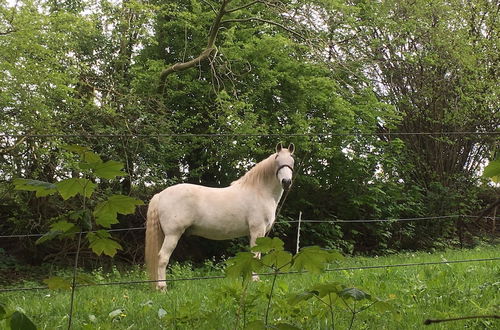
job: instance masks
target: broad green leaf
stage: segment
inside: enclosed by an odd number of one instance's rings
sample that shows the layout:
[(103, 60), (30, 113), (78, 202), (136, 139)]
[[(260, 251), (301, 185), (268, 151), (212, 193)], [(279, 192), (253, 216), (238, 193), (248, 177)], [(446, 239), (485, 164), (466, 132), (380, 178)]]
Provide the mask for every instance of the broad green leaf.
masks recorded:
[(292, 259), (292, 256), (290, 252), (280, 250), (276, 250), (271, 252), (263, 257), (262, 258), (262, 262), (265, 266), (272, 267), (272, 268), (284, 271), (290, 268)]
[(116, 212), (100, 212), (98, 216), (95, 213), (96, 219), (96, 224), (106, 228), (110, 228), (112, 224), (114, 224), (119, 223)]
[(114, 195), (109, 197), (106, 201), (99, 203), (96, 207), (93, 213), (96, 218), (96, 223), (106, 228), (110, 228), (111, 224), (118, 223), (117, 216), (118, 213), (123, 214), (130, 214), (134, 212), (137, 205), (143, 205), (142, 201), (132, 197), (121, 195)]
[(25, 179), (16, 179), (13, 181), (16, 190), (29, 191), (36, 191), (36, 197), (42, 197), (47, 196), (53, 194), (57, 192), (56, 187), (54, 184), (47, 182), (37, 180)]
[(43, 282), (50, 288), (48, 289), (55, 290), (59, 289), (70, 290), (71, 288), (71, 283), (67, 280), (63, 278), (55, 276), (43, 280)]
[(36, 240), (35, 244), (37, 245), (53, 239), (57, 237), (63, 233), (59, 231), (50, 231), (46, 233), (38, 239)]
[(318, 273), (324, 270), (329, 262), (342, 259), (342, 255), (336, 251), (330, 251), (322, 249), (317, 246), (313, 246), (302, 248), (294, 257), (293, 264), (292, 268), (299, 271), (306, 270), (312, 273)]
[(15, 311), (12, 315), (10, 319), (10, 324), (11, 330), (36, 330), (36, 327), (32, 321), (23, 313), (19, 311)]
[(66, 200), (79, 194), (88, 198), (92, 195), (97, 185), (91, 182), (90, 180), (82, 178), (73, 178), (69, 179), (66, 179), (56, 183), (57, 190), (61, 195), (64, 200)]
[(111, 239), (109, 233), (103, 234), (101, 230), (97, 233), (88, 233), (87, 236), (89, 240), (92, 251), (98, 255), (104, 254), (113, 257), (117, 252), (117, 250), (122, 249), (121, 245), (117, 242), (115, 240)]
[(81, 273), (76, 275), (76, 283), (81, 284), (88, 285), (92, 285), (96, 283), (93, 277), (89, 275)]
[(253, 253), (249, 252), (239, 252), (236, 256), (227, 260), (228, 265), (226, 269), (226, 273), (229, 278), (235, 278), (242, 277), (244, 283), (251, 278), (253, 272), (256, 272), (260, 270), (262, 266), (260, 260), (256, 259)]
[(351, 288), (346, 288), (339, 292), (339, 296), (340, 296), (344, 298), (351, 298), (357, 301), (365, 299), (371, 299), (371, 295), (359, 289), (353, 287)]
[[(90, 148), (84, 146), (74, 145), (67, 145), (63, 147), (63, 148), (71, 152), (77, 153), (81, 158), (82, 161), (88, 163), (86, 164), (98, 164), (102, 163), (100, 156), (93, 152), (92, 152)], [(94, 166), (90, 165), (91, 169)], [(80, 166), (83, 170), (84, 167)]]
[(68, 151), (73, 152), (78, 154), (82, 154), (86, 152), (90, 151), (90, 148), (84, 146), (76, 145), (66, 145), (62, 146), (62, 148)]
[(51, 230), (52, 231), (67, 232), (75, 227), (76, 227), (73, 223), (69, 223), (69, 222), (63, 220), (55, 223), (50, 226)]
[(111, 238), (111, 234), (107, 231), (102, 229), (97, 231), (88, 233), (87, 236), (88, 240), (91, 241), (92, 241), (99, 238)]
[(303, 301), (306, 301), (313, 297), (318, 295), (318, 292), (316, 291), (305, 291), (300, 293), (292, 294), (287, 300), (287, 302), (291, 305), (295, 305)]
[(104, 163), (98, 164), (98, 165), (94, 167), (94, 173), (97, 177), (107, 179), (113, 179), (118, 176), (125, 176), (128, 174), (120, 169), (124, 167), (123, 163), (111, 160)]
[(283, 249), (284, 242), (278, 238), (261, 237), (256, 239), (256, 246), (252, 247), (251, 251), (256, 252), (268, 253), (269, 252), (274, 250), (277, 251), (282, 251)]
[(490, 161), (488, 165), (484, 168), (483, 176), (486, 177), (491, 178), (491, 180), (497, 183), (500, 183), (500, 159), (497, 159), (493, 161)]
[(312, 288), (313, 291), (318, 292), (318, 296), (321, 298), (328, 295), (329, 294), (333, 293), (338, 294), (342, 291), (344, 287), (338, 282), (330, 282), (328, 283), (321, 283), (315, 284)]

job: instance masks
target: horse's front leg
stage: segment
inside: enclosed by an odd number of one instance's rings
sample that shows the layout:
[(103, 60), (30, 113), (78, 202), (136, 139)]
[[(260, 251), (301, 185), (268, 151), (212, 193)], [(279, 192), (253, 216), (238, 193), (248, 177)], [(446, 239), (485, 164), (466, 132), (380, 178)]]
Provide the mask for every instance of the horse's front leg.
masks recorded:
[[(264, 237), (266, 232), (266, 228), (265, 224), (263, 224), (259, 226), (251, 226), (250, 229), (250, 246), (251, 248), (255, 246), (256, 244), (256, 239), (260, 237)], [(253, 272), (254, 275), (252, 277), (253, 281), (259, 281), (259, 276), (254, 273)], [(262, 253), (258, 252), (254, 252), (255, 257), (259, 259), (260, 259)]]

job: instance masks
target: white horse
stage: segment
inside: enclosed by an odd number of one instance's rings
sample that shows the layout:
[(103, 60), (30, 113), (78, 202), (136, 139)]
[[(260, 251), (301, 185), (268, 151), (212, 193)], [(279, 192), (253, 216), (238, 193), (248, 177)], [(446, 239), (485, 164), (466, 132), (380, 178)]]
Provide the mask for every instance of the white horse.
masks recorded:
[(149, 204), (147, 215), (145, 258), (146, 264), (151, 280), (157, 281), (156, 288), (161, 290), (166, 288), (166, 270), (170, 257), (182, 234), (196, 235), (214, 240), (222, 240), (245, 236), (250, 236), (250, 247), (254, 246), (257, 238), (262, 237), (270, 230), (275, 220), (275, 212), (284, 190), (291, 187), (294, 163), (292, 155), (294, 151), (294, 145), (290, 144), (288, 148), (283, 148), (280, 142), (276, 147), (276, 152), (257, 164), (242, 177), (224, 188), (213, 188), (190, 184), (179, 184), (172, 186), (153, 196)]

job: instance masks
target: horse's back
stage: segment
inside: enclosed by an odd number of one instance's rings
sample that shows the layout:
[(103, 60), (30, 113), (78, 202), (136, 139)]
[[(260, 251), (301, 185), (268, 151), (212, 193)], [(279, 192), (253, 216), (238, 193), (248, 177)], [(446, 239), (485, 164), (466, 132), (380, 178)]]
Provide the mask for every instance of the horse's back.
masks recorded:
[(186, 230), (190, 234), (218, 240), (222, 239), (226, 239), (248, 235), (248, 222), (249, 206), (248, 195), (234, 187), (218, 188), (214, 188), (191, 184), (178, 184), (167, 188), (158, 194), (158, 211), (160, 215), (161, 222), (163, 230)]

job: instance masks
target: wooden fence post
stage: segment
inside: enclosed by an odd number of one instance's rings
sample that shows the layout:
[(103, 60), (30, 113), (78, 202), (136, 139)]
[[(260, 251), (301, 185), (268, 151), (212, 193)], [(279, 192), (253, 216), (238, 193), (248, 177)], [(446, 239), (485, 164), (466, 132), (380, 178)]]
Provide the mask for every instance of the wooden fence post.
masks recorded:
[(296, 249), (296, 253), (300, 252), (299, 251), (300, 240), (300, 236), (301, 220), (302, 212), (299, 212), (298, 227), (297, 232)]

